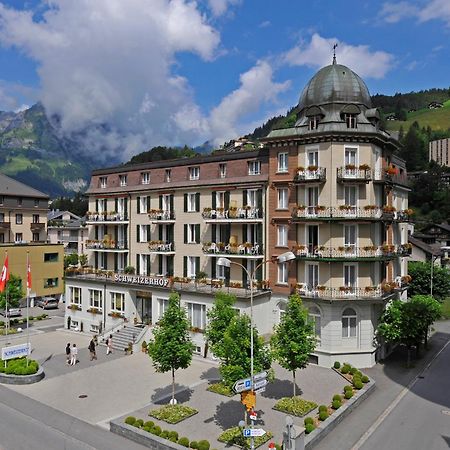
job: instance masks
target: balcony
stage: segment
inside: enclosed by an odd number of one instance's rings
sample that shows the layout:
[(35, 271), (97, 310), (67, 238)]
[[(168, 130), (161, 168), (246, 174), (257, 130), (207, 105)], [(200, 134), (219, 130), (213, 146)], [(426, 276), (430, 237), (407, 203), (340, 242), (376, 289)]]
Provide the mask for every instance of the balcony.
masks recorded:
[(127, 215), (122, 213), (118, 213), (114, 211), (110, 212), (87, 212), (87, 223), (90, 224), (99, 224), (97, 223), (105, 224), (109, 223), (113, 224), (122, 223), (127, 223), (128, 219)]
[(259, 259), (264, 258), (263, 251), (263, 246), (257, 243), (252, 244), (248, 242), (240, 244), (229, 244), (210, 242), (205, 242), (202, 246), (203, 253), (209, 256), (218, 256), (216, 257), (224, 256), (230, 258)]
[(128, 248), (127, 241), (103, 240), (86, 240), (86, 249), (102, 252), (128, 252)]
[(322, 285), (311, 287), (304, 283), (297, 283), (296, 292), (301, 296), (305, 298), (318, 298), (330, 301), (333, 300), (389, 300), (395, 293), (395, 289), (390, 287), (392, 286), (386, 283), (375, 286), (358, 287), (346, 286), (342, 286), (337, 288), (333, 288)]
[(34, 222), (30, 224), (30, 228), (32, 232), (39, 233), (43, 231), (45, 231), (45, 223), (42, 223)]
[(229, 209), (219, 208), (214, 209), (210, 208), (204, 208), (202, 215), (203, 218), (206, 223), (228, 223), (232, 222), (237, 223), (261, 223), (263, 220), (263, 211), (259, 208), (245, 206), (243, 207), (230, 207)]
[(372, 172), (368, 166), (362, 165), (358, 168), (352, 165), (346, 165), (345, 167), (341, 167), (337, 169), (337, 181), (341, 183), (369, 183), (372, 179)]
[(335, 221), (348, 220), (355, 220), (374, 221), (382, 219), (382, 208), (372, 205), (368, 205), (362, 208), (353, 206), (343, 205), (338, 207), (310, 206), (299, 205), (293, 208), (292, 213), (292, 217), (294, 221), (317, 220)]
[(409, 244), (402, 244), (397, 246), (390, 244), (385, 244), (381, 246), (370, 246), (358, 247), (349, 245), (336, 247), (301, 245), (294, 246), (293, 250), (298, 259), (309, 260), (318, 260), (327, 262), (340, 261), (359, 261), (363, 262), (380, 261), (386, 261), (394, 259), (398, 257), (403, 257), (410, 256), (412, 248)]
[(174, 244), (173, 242), (163, 241), (150, 241), (148, 244), (150, 253), (157, 254), (174, 255), (175, 253)]
[(388, 168), (376, 170), (374, 172), (374, 182), (385, 183), (389, 185), (398, 185), (408, 187), (410, 187), (410, 182), (407, 177), (405, 173), (400, 173), (397, 168), (389, 167)]
[(393, 220), (397, 222), (399, 222), (408, 223), (413, 221), (413, 217), (414, 211), (411, 209), (405, 209), (407, 210), (403, 210), (395, 212)]
[(299, 184), (308, 183), (310, 182), (321, 183), (326, 181), (326, 168), (315, 166), (308, 166), (307, 168), (299, 167), (298, 168), (295, 176), (293, 182)]
[(0, 221), (0, 229), (5, 230), (9, 230), (11, 227), (11, 223), (9, 222)]
[(175, 212), (170, 210), (157, 209), (153, 209), (148, 212), (148, 216), (152, 223), (175, 223)]

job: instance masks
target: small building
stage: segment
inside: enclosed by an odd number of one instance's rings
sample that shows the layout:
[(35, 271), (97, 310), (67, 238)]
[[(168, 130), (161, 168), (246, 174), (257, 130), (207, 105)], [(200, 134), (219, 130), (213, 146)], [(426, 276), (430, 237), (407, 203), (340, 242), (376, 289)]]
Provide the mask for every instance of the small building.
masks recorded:
[(429, 102), (428, 109), (438, 109), (443, 107), (443, 103), (435, 101), (434, 101), (430, 103)]
[(386, 120), (389, 121), (393, 121), (397, 120), (397, 118), (396, 114), (392, 113), (386, 116)]
[(68, 211), (51, 210), (48, 214), (48, 238), (51, 243), (63, 244), (65, 254), (70, 254), (75, 253), (80, 255), (84, 253), (88, 234), (88, 230), (84, 219)]
[(450, 138), (443, 138), (445, 139), (440, 139), (429, 142), (429, 161), (434, 161), (439, 164), (443, 166), (450, 167), (450, 160), (449, 156), (450, 148)]

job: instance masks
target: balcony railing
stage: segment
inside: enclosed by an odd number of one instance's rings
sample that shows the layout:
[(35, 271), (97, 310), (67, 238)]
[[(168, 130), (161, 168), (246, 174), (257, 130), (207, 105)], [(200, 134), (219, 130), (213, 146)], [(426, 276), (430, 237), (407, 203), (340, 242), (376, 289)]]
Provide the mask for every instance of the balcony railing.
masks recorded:
[(326, 168), (314, 166), (310, 166), (307, 168), (297, 168), (297, 171), (293, 181), (296, 183), (321, 182), (326, 182)]
[(0, 229), (10, 229), (11, 227), (11, 223), (9, 222), (0, 221)]
[(244, 206), (246, 207), (232, 208), (226, 209), (222, 208), (218, 208), (214, 209), (210, 208), (204, 208), (202, 215), (204, 220), (219, 221), (243, 221), (259, 219), (263, 219), (263, 211), (259, 208)]
[(175, 252), (175, 247), (173, 242), (163, 241), (151, 241), (148, 243), (149, 251), (152, 253), (171, 253)]
[(107, 241), (97, 240), (87, 240), (86, 243), (86, 247), (87, 249), (96, 250), (125, 250), (129, 247), (126, 241), (119, 241), (111, 240)]
[(321, 298), (329, 300), (339, 300), (362, 299), (383, 299), (390, 298), (394, 292), (393, 290), (383, 290), (382, 285), (361, 287), (343, 286), (337, 288), (333, 288), (325, 286), (318, 286), (312, 287), (302, 283), (297, 284), (296, 292), (301, 296), (311, 298)]
[(248, 242), (240, 244), (232, 245), (234, 244), (229, 244), (210, 242), (205, 242), (202, 247), (203, 253), (211, 255), (228, 255), (238, 257), (243, 256), (241, 257), (262, 256), (263, 254), (263, 246), (257, 243), (252, 243), (254, 244)]
[(44, 231), (45, 229), (45, 223), (34, 222), (30, 224), (30, 228), (32, 232), (37, 232)]
[(307, 206), (301, 205), (293, 208), (292, 213), (292, 217), (296, 219), (367, 219), (372, 220), (381, 219), (383, 211), (381, 207), (369, 205), (365, 207), (358, 207), (343, 205), (339, 207), (313, 206)]
[(411, 244), (404, 244), (398, 245), (386, 244), (381, 246), (370, 246), (358, 247), (350, 245), (335, 247), (304, 245), (296, 245), (293, 249), (298, 258), (310, 259), (322, 259), (326, 260), (330, 259), (357, 260), (383, 260), (392, 259), (398, 257), (403, 257), (410, 256), (412, 249)]
[(89, 213), (88, 211), (87, 216), (87, 221), (90, 222), (112, 222), (127, 221), (128, 219), (127, 215), (122, 213), (112, 212), (97, 212)]
[(413, 217), (412, 217), (414, 213), (412, 209), (408, 209), (404, 210), (398, 211), (394, 213), (394, 220), (398, 222), (411, 222), (413, 219)]
[(337, 178), (338, 182), (362, 182), (367, 183), (372, 180), (372, 171), (368, 168), (362, 168), (362, 166), (359, 168), (348, 165), (348, 166), (337, 168)]
[(396, 184), (408, 187), (410, 186), (410, 182), (408, 179), (406, 174), (401, 174), (396, 171), (398, 170), (392, 170), (389, 168), (385, 169), (376, 169), (374, 172), (374, 181), (383, 182), (390, 184)]
[(151, 210), (148, 212), (148, 216), (150, 220), (155, 221), (174, 221), (175, 219), (175, 212), (170, 210), (167, 210), (157, 209), (155, 210)]

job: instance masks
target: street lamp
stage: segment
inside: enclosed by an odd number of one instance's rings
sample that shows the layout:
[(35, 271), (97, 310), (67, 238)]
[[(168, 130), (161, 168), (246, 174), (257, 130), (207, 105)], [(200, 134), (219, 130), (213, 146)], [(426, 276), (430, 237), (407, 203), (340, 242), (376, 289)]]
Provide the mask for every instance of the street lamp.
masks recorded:
[[(253, 280), (255, 277), (257, 270), (265, 264), (269, 262), (274, 262), (275, 260), (280, 263), (285, 263), (295, 259), (296, 257), (293, 252), (289, 251), (280, 255), (274, 259), (268, 259), (263, 261), (255, 267), (251, 273), (248, 270), (243, 264), (231, 260), (220, 256), (217, 261), (217, 265), (230, 268), (231, 264), (237, 265), (243, 269), (247, 275), (247, 277), (250, 281), (250, 320), (251, 330), (250, 343), (251, 347), (250, 351), (251, 377), (251, 389), (253, 392), (254, 380), (254, 344), (253, 321)], [(251, 448), (254, 449), (254, 439), (252, 435), (251, 440)], [(252, 427), (255, 424), (252, 418)]]

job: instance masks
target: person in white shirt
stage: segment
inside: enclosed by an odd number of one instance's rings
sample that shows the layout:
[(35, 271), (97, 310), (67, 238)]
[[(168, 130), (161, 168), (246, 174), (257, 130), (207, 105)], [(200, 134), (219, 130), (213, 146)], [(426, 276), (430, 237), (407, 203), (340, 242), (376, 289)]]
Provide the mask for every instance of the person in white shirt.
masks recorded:
[(75, 342), (71, 348), (71, 353), (70, 351), (71, 357), (70, 365), (75, 365), (77, 361), (78, 349), (76, 346)]

